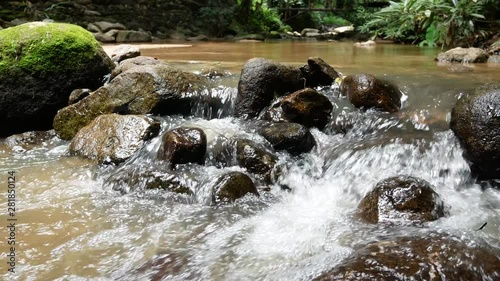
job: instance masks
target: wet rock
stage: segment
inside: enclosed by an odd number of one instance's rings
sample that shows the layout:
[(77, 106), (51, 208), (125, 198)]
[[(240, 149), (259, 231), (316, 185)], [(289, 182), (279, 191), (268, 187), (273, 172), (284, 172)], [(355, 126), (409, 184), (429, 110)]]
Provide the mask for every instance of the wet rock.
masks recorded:
[(152, 40), (152, 36), (148, 32), (140, 31), (125, 30), (121, 30), (117, 33), (116, 38), (116, 42), (119, 43), (143, 42), (151, 42)]
[(112, 61), (116, 63), (119, 63), (124, 60), (133, 58), (137, 57), (141, 55), (139, 48), (135, 46), (129, 45), (119, 45), (112, 50), (109, 55), (110, 55)]
[(264, 58), (253, 58), (246, 62), (242, 70), (238, 86), (238, 93), (235, 102), (234, 116), (249, 119), (256, 117), (266, 106), (270, 105), (275, 96), (281, 96), (298, 90), (304, 88), (304, 78), (299, 68), (281, 64)]
[(116, 38), (112, 36), (102, 33), (94, 33), (94, 38), (100, 42), (105, 43), (112, 43), (116, 42)]
[(480, 179), (500, 179), (500, 83), (489, 83), (477, 87), (472, 94), (467, 95), (458, 100), (456, 104), (452, 109), (450, 127), (458, 138), (464, 149), (464, 157), (470, 162), (472, 172), (477, 175)]
[(474, 280), (498, 280), (500, 276), (500, 259), (494, 249), (478, 243), (468, 243), (460, 238), (430, 232), (426, 237), (398, 237), (370, 243), (358, 249), (342, 263), (330, 271), (324, 273), (312, 280), (318, 281), (327, 280), (428, 280), (432, 281), (449, 280), (459, 280), (463, 281)]
[(92, 91), (89, 89), (75, 89), (77, 90), (73, 90), (70, 95), (68, 101), (68, 105), (70, 105), (78, 102), (88, 96), (89, 96)]
[(157, 155), (158, 159), (169, 161), (171, 168), (174, 168), (176, 164), (195, 163), (204, 164), (207, 145), (207, 139), (204, 131), (198, 128), (184, 128), (179, 128), (173, 129), (165, 133), (162, 139), (162, 145), (161, 145)]
[(171, 172), (157, 170), (149, 168), (145, 169), (140, 167), (125, 167), (119, 171), (114, 173), (106, 180), (106, 184), (110, 186), (114, 190), (119, 191), (123, 194), (136, 191), (151, 189), (159, 189), (180, 194), (193, 195), (193, 193), (190, 188), (180, 176)]
[(306, 84), (308, 87), (327, 86), (332, 84), (340, 75), (336, 70), (319, 57), (313, 57), (309, 58), (307, 62), (308, 64), (300, 68), (304, 77), (306, 80)]
[(301, 124), (309, 128), (312, 127), (316, 127), (319, 129), (323, 129), (329, 120), (333, 108), (332, 104), (327, 97), (319, 93), (315, 89), (305, 88), (307, 89), (300, 90), (290, 95), (283, 98), (280, 103), (285, 118), (293, 122)]
[(44, 130), (52, 128), (52, 121), (58, 109), (67, 105), (69, 96), (72, 90), (80, 88), (88, 88), (95, 89), (103, 84), (103, 76), (111, 72), (114, 65), (99, 44), (90, 33), (78, 26), (68, 24), (33, 22), (0, 31), (0, 125), (0, 137), (32, 130)]
[(332, 30), (335, 32), (339, 34), (343, 34), (346, 35), (351, 34), (355, 31), (354, 26), (345, 26), (341, 27), (338, 27)]
[(439, 62), (446, 62), (453, 63), (451, 62), (464, 63), (476, 63), (487, 62), (489, 55), (485, 50), (478, 48), (466, 48), (456, 47), (458, 48), (451, 49), (443, 53), (438, 54), (436, 60)]
[(36, 145), (39, 145), (57, 136), (54, 130), (50, 130), (48, 131), (32, 131), (14, 135), (7, 137), (4, 142), (9, 148), (21, 147), (23, 149), (28, 149)]
[(319, 30), (318, 29), (310, 28), (305, 28), (301, 31), (300, 35), (304, 37), (308, 35), (306, 34), (312, 33), (319, 34)]
[(265, 149), (256, 143), (252, 141), (246, 139), (242, 139), (237, 141), (236, 147), (237, 153), (237, 159), (239, 166), (247, 169), (247, 171), (258, 176), (261, 179), (267, 183), (271, 183), (272, 179), (272, 173), (278, 159), (275, 155)]
[(375, 108), (392, 113), (400, 110), (401, 102), (401, 94), (398, 88), (387, 81), (381, 80), (369, 74), (359, 74), (355, 75), (350, 75), (344, 78), (341, 84), (340, 90), (343, 95), (347, 96), (353, 105), (358, 108)]
[(256, 187), (250, 177), (243, 173), (239, 172), (231, 172), (221, 176), (216, 182), (213, 188), (214, 196), (213, 194), (212, 203), (217, 204), (230, 202), (234, 202), (235, 200), (244, 196), (248, 193), (250, 193), (258, 196), (259, 195)]
[(314, 147), (316, 143), (313, 136), (305, 126), (295, 123), (268, 123), (270, 124), (265, 124), (259, 129), (258, 133), (264, 137), (276, 150), (284, 150), (293, 155), (298, 155), (302, 153), (308, 152)]
[(109, 83), (95, 91), (91, 95), (77, 103), (66, 107), (58, 111), (53, 124), (54, 128), (60, 137), (67, 140), (71, 139), (79, 129), (87, 125), (99, 115), (112, 113), (127, 114), (157, 114), (161, 115), (178, 114), (187, 114), (191, 112), (191, 103), (198, 98), (200, 91), (206, 87), (207, 79), (194, 74), (181, 71), (162, 64), (157, 65), (133, 67), (117, 76)]
[(359, 47), (372, 47), (376, 45), (376, 44), (377, 43), (372, 40), (367, 40), (369, 41), (362, 42), (358, 42), (354, 43), (354, 46)]
[(132, 115), (107, 114), (98, 117), (89, 124), (78, 131), (71, 143), (69, 149), (72, 154), (78, 155), (95, 160), (100, 163), (120, 163), (131, 157), (134, 153), (142, 147), (145, 141), (150, 139), (158, 135), (160, 128), (160, 123), (146, 116)]
[(386, 179), (378, 183), (372, 191), (365, 195), (358, 207), (358, 215), (365, 221), (371, 223), (379, 223), (402, 224), (421, 223), (436, 220), (444, 215), (444, 205), (439, 196), (433, 189), (429, 183), (421, 179), (409, 176), (399, 176)]

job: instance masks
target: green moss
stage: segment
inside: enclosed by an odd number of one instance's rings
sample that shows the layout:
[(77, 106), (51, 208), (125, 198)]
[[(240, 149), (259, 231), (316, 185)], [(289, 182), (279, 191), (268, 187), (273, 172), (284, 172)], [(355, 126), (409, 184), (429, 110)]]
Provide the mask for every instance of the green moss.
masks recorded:
[(102, 49), (91, 33), (80, 27), (75, 25), (58, 23), (46, 23), (36, 22), (34, 23), (29, 23), (6, 29), (0, 30), (0, 74), (10, 73), (20, 71), (25, 73), (43, 75), (47, 73), (70, 71), (80, 71), (86, 69), (90, 63), (94, 63), (96, 53), (102, 52)]

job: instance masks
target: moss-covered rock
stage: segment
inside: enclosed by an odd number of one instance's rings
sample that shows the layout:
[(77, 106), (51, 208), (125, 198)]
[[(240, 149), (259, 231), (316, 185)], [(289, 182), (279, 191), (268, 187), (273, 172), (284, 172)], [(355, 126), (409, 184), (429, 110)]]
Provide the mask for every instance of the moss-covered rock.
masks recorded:
[(79, 88), (86, 88), (95, 89), (102, 85), (104, 75), (110, 73), (114, 65), (91, 33), (78, 26), (68, 24), (33, 22), (5, 29), (0, 31), (0, 121), (3, 125), (0, 129), (0, 136), (32, 129), (36, 130), (51, 129), (52, 120), (58, 109), (64, 107), (72, 90)]
[(199, 96), (197, 95), (206, 84), (207, 80), (203, 77), (175, 69), (163, 64), (147, 66), (136, 66), (119, 75), (108, 84), (100, 88), (84, 99), (77, 103), (61, 109), (54, 118), (53, 127), (61, 138), (69, 140), (77, 133), (79, 129), (87, 125), (99, 115), (115, 113), (126, 114), (157, 114), (161, 115), (190, 113), (192, 104)]

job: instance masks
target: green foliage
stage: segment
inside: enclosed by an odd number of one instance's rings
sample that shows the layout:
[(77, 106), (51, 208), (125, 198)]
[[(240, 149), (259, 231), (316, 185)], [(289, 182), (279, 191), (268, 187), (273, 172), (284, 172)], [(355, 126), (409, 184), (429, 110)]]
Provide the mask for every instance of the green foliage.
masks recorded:
[(252, 33), (259, 32), (263, 32), (268, 33), (271, 31), (283, 31), (291, 29), (287, 25), (283, 24), (280, 18), (280, 16), (275, 10), (269, 9), (265, 6), (261, 6), (251, 10), (250, 15), (248, 20), (248, 24), (246, 27), (248, 32)]
[(376, 35), (402, 42), (420, 43), (421, 46), (435, 46), (439, 45), (446, 46), (453, 45), (459, 42), (463, 42), (470, 38), (476, 30), (476, 20), (483, 19), (484, 5), (489, 0), (405, 0), (400, 2), (391, 1), (389, 6), (374, 14), (374, 19), (365, 24), (362, 28), (362, 31), (373, 31)]
[(197, 21), (199, 28), (207, 31), (210, 35), (218, 37), (222, 36), (229, 27), (232, 21), (235, 16), (236, 6), (227, 6), (217, 0), (210, 0), (207, 6), (200, 9), (198, 15), (198, 21)]

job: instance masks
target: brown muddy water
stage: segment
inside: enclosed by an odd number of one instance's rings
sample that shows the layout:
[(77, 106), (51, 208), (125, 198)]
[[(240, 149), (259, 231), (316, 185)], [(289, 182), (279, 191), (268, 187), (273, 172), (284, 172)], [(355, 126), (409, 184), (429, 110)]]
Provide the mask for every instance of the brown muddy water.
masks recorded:
[[(165, 48), (144, 46), (142, 54), (156, 57), (184, 70), (199, 73), (209, 69), (217, 69), (226, 75), (214, 81), (218, 86), (215, 94), (224, 101), (224, 107), (209, 117), (202, 109), (196, 111), (193, 117), (162, 117), (163, 131), (181, 125), (192, 125), (205, 129), (214, 147), (232, 137), (245, 137), (261, 143), (265, 142), (242, 122), (229, 116), (240, 72), (245, 61), (254, 57), (263, 57), (300, 66), (311, 56), (321, 57), (345, 75), (363, 72), (374, 74), (396, 83), (406, 96), (401, 113), (395, 116), (370, 111), (362, 114), (340, 101), (333, 87), (320, 90), (347, 110), (331, 118), (348, 120), (355, 125), (346, 135), (340, 135), (327, 128), (324, 132), (311, 130), (318, 144), (314, 150), (298, 158), (279, 153), (284, 172), (278, 182), (292, 188), (291, 192), (283, 192), (277, 184), (258, 198), (250, 196), (230, 205), (215, 207), (205, 204), (209, 193), (204, 187), (214, 174), (243, 169), (236, 167), (217, 168), (215, 161), (209, 160), (205, 167), (188, 167), (196, 179), (193, 183), (194, 198), (185, 198), (161, 192), (134, 192), (124, 195), (113, 190), (106, 181), (109, 177), (120, 172), (122, 167), (98, 167), (89, 161), (67, 155), (68, 143), (55, 138), (42, 144), (26, 148), (8, 147), (1, 141), (0, 147), (1, 225), (7, 225), (7, 172), (16, 172), (16, 274), (7, 273), (7, 232), (4, 226), (0, 236), (2, 252), (0, 280), (162, 280), (308, 280), (339, 263), (354, 251), (354, 246), (385, 236), (418, 233), (414, 228), (394, 230), (368, 226), (355, 220), (352, 215), (361, 199), (378, 181), (391, 176), (406, 174), (422, 178), (431, 183), (449, 208), (448, 216), (425, 225), (424, 230), (447, 233), (464, 239), (488, 244), (500, 256), (500, 191), (482, 188), (471, 180), (470, 171), (462, 155), (462, 150), (448, 127), (449, 112), (457, 99), (466, 90), (486, 82), (500, 82), (500, 66), (487, 64), (448, 66), (435, 64), (434, 58), (440, 50), (400, 45), (382, 44), (369, 48), (354, 47), (349, 43), (279, 41), (264, 43), (194, 43), (190, 45)], [(147, 168), (159, 143), (158, 137), (122, 166), (133, 165)], [(489, 223), (480, 231), (476, 231), (484, 222)]]

